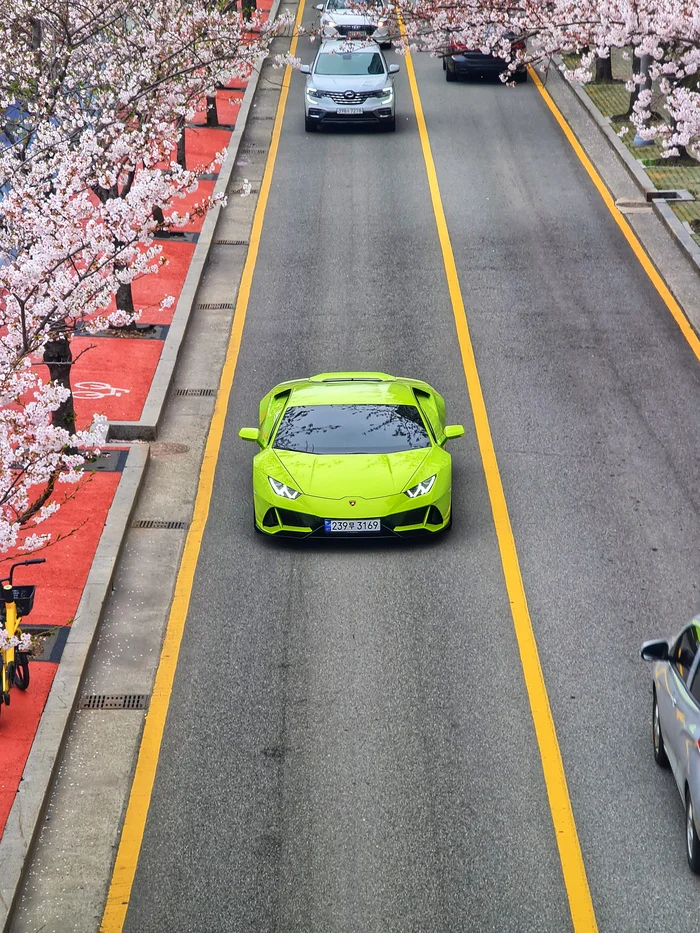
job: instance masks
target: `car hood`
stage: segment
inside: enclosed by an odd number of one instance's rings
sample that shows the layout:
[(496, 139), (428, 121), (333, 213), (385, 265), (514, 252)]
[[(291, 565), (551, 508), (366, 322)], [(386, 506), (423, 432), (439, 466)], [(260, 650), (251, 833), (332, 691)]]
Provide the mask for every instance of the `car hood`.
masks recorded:
[[(295, 487), (305, 494), (316, 497), (338, 499), (349, 497), (368, 498), (386, 497), (403, 492), (431, 452), (431, 448), (424, 448), (389, 454), (368, 454), (320, 455), (283, 450), (274, 448), (274, 453), (292, 478)], [(424, 477), (418, 476), (417, 481)]]
[(340, 92), (348, 90), (359, 91), (371, 91), (384, 89), (390, 79), (388, 75), (385, 73), (381, 75), (357, 76), (330, 76), (313, 74), (307, 81), (307, 85), (321, 91)]

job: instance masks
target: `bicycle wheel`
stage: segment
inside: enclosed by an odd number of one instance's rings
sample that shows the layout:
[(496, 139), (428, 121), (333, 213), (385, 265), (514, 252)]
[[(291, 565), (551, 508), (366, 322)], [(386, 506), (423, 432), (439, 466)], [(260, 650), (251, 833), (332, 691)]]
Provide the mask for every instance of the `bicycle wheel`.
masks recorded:
[(16, 658), (13, 684), (19, 689), (23, 691), (28, 688), (30, 681), (29, 662), (27, 652), (16, 652)]

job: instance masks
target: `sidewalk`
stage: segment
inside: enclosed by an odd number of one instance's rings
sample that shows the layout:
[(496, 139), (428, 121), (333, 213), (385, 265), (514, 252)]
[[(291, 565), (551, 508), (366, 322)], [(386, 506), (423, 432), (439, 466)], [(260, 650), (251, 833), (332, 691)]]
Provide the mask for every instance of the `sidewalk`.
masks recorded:
[[(17, 581), (38, 586), (34, 608), (24, 627), (26, 631), (51, 631), (40, 657), (33, 658), (30, 667), (31, 683), (26, 693), (13, 689), (10, 706), (0, 714), (0, 740), (3, 752), (0, 758), (0, 837), (3, 841), (13, 805), (17, 802), (23, 773), (70, 635), (72, 621), (96, 573), (107, 591), (110, 585), (103, 568), (95, 565), (99, 546), (104, 552), (106, 524), (115, 511), (114, 506), (129, 454), (128, 445), (108, 446), (75, 497), (41, 527), (55, 536), (75, 530), (74, 534), (45, 550), (46, 564), (17, 571)], [(111, 421), (139, 421), (160, 359), (179, 298), (195, 253), (205, 218), (197, 218), (176, 235), (159, 241), (167, 264), (156, 274), (134, 282), (134, 303), (145, 308), (141, 318), (139, 332), (118, 334), (111, 332), (76, 337), (73, 343), (74, 358), (85, 349), (75, 365), (72, 376), (78, 425), (86, 423), (95, 411), (104, 413)], [(230, 144), (248, 81), (216, 91), (219, 127), (206, 127), (204, 112), (185, 130), (187, 167), (194, 170), (210, 164), (215, 154)], [(212, 193), (219, 175), (204, 175), (192, 202)], [(120, 519), (128, 523), (139, 483), (119, 504)], [(2, 927), (12, 903), (8, 903), (8, 878), (3, 879), (1, 900), (4, 904)], [(267, 19), (273, 0), (261, 0), (257, 6)], [(169, 309), (159, 310), (160, 300), (169, 295), (177, 299)], [(113, 567), (122, 541), (111, 541)], [(180, 213), (188, 207), (187, 198), (174, 205)], [(32, 842), (21, 838), (25, 848)]]

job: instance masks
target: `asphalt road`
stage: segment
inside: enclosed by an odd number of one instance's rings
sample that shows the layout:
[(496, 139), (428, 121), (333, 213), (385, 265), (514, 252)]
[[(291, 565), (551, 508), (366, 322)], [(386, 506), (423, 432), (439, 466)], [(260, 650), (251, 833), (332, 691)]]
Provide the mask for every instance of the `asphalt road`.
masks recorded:
[[(571, 922), (456, 335), (408, 84), (401, 69), (396, 135), (360, 131), (303, 133), (301, 75), (293, 79), (204, 541), (126, 928), (131, 931), (432, 933), (436, 931), (565, 931)], [(700, 529), (698, 364), (532, 84), (508, 89), (497, 83), (446, 84), (439, 63), (417, 55), (415, 65), (485, 398), (599, 928), (606, 931), (698, 931), (700, 885), (685, 868), (682, 807), (671, 778), (652, 763), (650, 736), (650, 671), (637, 658), (641, 640), (679, 628), (698, 608)], [(449, 421), (465, 423), (466, 438), (453, 442), (455, 521), (449, 537), (427, 544), (303, 548), (263, 540), (253, 532), (250, 487), (251, 447), (237, 438), (238, 427), (255, 423), (259, 398), (279, 380), (335, 369), (374, 369), (427, 379), (446, 396)]]

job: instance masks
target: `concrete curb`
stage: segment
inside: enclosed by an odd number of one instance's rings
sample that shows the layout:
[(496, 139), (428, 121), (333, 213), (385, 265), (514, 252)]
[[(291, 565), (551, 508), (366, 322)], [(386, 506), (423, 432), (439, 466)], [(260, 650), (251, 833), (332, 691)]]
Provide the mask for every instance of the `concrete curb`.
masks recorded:
[(139, 444), (130, 448), (125, 466), (104, 526), (77, 612), (24, 769), (23, 776), (0, 841), (0, 929), (8, 933), (30, 853), (41, 828), (43, 815), (50, 796), (55, 774), (78, 700), (79, 693), (123, 541), (145, 473), (149, 454), (149, 445)]
[[(207, 261), (221, 208), (215, 207), (206, 215), (188, 271), (141, 416), (138, 421), (110, 421), (108, 437), (110, 441), (155, 440), (163, 414), (167, 397), (189, 320), (195, 305), (196, 296)], [(214, 189), (214, 195), (225, 195), (231, 179), (254, 96), (260, 79), (261, 69), (254, 69), (248, 82), (229, 144), (227, 154)], [(269, 16), (270, 23), (276, 18), (281, 0), (274, 0)]]
[[(656, 188), (646, 172), (611, 127), (610, 118), (604, 116), (581, 86), (567, 80), (563, 73), (565, 66), (560, 57), (555, 56), (554, 61), (561, 77), (593, 119), (601, 132), (622, 161), (627, 170), (655, 211), (660, 217), (673, 237), (674, 241), (693, 268), (700, 274), (700, 248), (693, 239), (669, 205), (668, 200), (677, 201), (686, 199), (681, 192), (662, 191)], [(675, 195), (669, 198), (662, 197), (665, 193)]]

